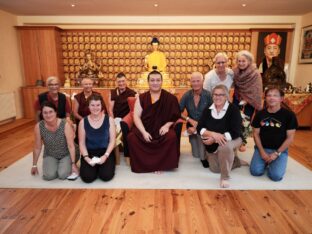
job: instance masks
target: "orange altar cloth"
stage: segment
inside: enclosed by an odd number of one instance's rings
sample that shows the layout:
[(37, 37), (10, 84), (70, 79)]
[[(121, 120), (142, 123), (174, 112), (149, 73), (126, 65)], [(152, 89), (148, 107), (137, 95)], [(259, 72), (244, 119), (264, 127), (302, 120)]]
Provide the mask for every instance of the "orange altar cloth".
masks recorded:
[(312, 128), (312, 94), (308, 94), (306, 93), (304, 94), (286, 94), (284, 99), (284, 103), (286, 104), (293, 110), (297, 117), (298, 123), (300, 127), (308, 127)]
[(298, 114), (300, 112), (307, 106), (312, 102), (312, 94), (286, 94), (284, 100), (285, 103), (293, 110), (295, 114)]

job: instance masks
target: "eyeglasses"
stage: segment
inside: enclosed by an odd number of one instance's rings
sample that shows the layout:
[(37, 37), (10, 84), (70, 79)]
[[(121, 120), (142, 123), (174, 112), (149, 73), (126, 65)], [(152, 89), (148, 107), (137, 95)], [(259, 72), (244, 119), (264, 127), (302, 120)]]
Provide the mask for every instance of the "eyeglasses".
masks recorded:
[(215, 97), (224, 97), (226, 95), (224, 94), (216, 94), (216, 93), (212, 95)]
[(222, 61), (220, 62), (216, 62), (217, 65), (222, 65), (227, 63), (223, 61)]
[(54, 84), (50, 83), (52, 84), (48, 84), (49, 87), (55, 86), (59, 86), (59, 84), (58, 83)]

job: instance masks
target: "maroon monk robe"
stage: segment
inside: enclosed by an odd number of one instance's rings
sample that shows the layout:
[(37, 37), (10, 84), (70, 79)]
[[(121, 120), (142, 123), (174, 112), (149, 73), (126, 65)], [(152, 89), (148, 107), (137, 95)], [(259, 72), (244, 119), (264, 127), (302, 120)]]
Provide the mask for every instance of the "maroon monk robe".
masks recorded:
[(118, 88), (111, 90), (111, 100), (115, 102), (114, 105), (113, 109), (113, 113), (115, 118), (117, 117), (122, 118), (127, 115), (130, 111), (128, 104), (128, 100), (127, 102), (128, 97), (134, 97), (136, 93), (135, 91), (127, 87), (126, 86), (126, 90), (120, 94)]
[[(74, 96), (79, 105), (78, 110), (78, 114), (83, 117), (85, 117), (90, 114), (89, 106), (86, 98), (83, 91)], [(100, 95), (101, 94), (95, 91), (92, 91), (92, 94)], [(79, 124), (80, 120), (76, 119), (76, 124)]]
[(140, 131), (134, 126), (127, 138), (129, 147), (131, 163), (131, 168), (133, 172), (141, 173), (159, 171), (170, 170), (178, 167), (179, 155), (178, 138), (172, 126), (166, 134), (162, 136), (159, 135), (159, 131), (162, 126), (168, 122), (175, 122), (180, 118), (180, 113), (178, 101), (175, 96), (164, 90), (162, 90), (159, 100), (152, 104), (150, 92), (149, 91), (144, 93), (139, 96), (140, 103), (143, 110), (141, 116), (142, 122), (146, 130), (153, 138), (152, 142), (146, 142), (143, 137)]

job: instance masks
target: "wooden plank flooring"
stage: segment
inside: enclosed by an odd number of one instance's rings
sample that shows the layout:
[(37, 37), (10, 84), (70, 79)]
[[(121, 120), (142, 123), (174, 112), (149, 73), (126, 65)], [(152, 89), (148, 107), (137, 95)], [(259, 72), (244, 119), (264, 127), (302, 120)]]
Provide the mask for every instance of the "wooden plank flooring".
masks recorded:
[[(312, 233), (312, 191), (266, 191), (262, 190), (256, 191), (206, 190), (136, 190), (114, 189), (107, 190), (65, 189), (0, 189), (0, 233)], [(0, 170), (6, 167), (31, 151), (33, 142), (33, 123), (27, 123), (17, 129), (0, 134)], [(294, 143), (290, 149), (290, 154), (298, 161), (312, 170), (312, 147), (309, 140), (312, 136), (312, 131), (297, 131)]]
[[(33, 139), (34, 131), (33, 132), (35, 122), (33, 121), (18, 120), (17, 123), (11, 123), (4, 126), (0, 126), (0, 171), (4, 169), (33, 150), (34, 137)], [(12, 129), (8, 131), (8, 125)]]

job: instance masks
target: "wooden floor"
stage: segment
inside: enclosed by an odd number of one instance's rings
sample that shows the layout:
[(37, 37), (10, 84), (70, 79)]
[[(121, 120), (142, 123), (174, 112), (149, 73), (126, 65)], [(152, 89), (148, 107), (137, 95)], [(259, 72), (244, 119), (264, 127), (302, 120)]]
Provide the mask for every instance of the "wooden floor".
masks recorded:
[[(312, 191), (266, 191), (262, 190), (254, 191), (194, 190), (135, 190), (113, 189), (108, 190), (42, 189), (0, 189), (0, 233), (312, 233)], [(34, 123), (30, 121), (12, 130), (3, 131), (0, 125), (0, 171), (31, 151), (33, 142), (33, 127)], [(298, 161), (312, 170), (312, 147), (311, 143), (312, 131), (297, 131), (294, 144), (290, 147), (290, 154)]]

